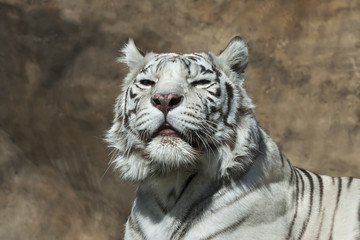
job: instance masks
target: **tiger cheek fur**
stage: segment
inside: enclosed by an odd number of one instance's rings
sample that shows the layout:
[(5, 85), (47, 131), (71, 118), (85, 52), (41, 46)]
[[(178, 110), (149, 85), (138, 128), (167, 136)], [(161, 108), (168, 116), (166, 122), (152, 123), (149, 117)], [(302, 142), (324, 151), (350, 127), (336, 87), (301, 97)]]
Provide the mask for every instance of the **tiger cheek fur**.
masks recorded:
[(353, 178), (336, 178), (320, 175), (292, 166), (276, 145), (258, 124), (254, 112), (254, 107), (243, 86), (245, 79), (244, 71), (248, 62), (248, 48), (241, 38), (235, 37), (218, 56), (210, 52), (178, 55), (174, 53), (160, 54), (150, 53), (144, 54), (138, 50), (132, 40), (122, 49), (124, 56), (118, 60), (127, 65), (130, 71), (123, 82), (122, 91), (116, 101), (113, 125), (107, 133), (106, 141), (115, 149), (112, 162), (123, 178), (139, 184), (132, 210), (126, 225), (125, 239), (250, 239), (360, 239), (360, 180)]

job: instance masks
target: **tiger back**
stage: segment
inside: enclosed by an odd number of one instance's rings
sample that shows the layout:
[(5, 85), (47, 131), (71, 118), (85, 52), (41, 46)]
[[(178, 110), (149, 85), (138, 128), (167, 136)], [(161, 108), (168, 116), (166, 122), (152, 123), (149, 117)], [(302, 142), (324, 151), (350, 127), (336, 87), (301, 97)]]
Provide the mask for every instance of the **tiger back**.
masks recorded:
[(116, 101), (114, 122), (105, 139), (115, 150), (115, 155), (111, 162), (123, 178), (139, 184), (131, 213), (126, 224), (125, 239), (290, 239), (360, 239), (360, 180), (349, 177), (338, 178), (320, 175), (292, 166), (276, 145), (257, 123), (252, 102), (243, 87), (245, 79), (245, 69), (248, 63), (248, 48), (241, 38), (235, 37), (218, 56), (210, 52), (206, 53), (183, 54), (167, 53), (163, 54), (149, 53), (145, 54), (138, 50), (131, 39), (122, 51), (124, 55), (118, 61), (127, 64), (129, 72), (123, 82), (123, 88)]

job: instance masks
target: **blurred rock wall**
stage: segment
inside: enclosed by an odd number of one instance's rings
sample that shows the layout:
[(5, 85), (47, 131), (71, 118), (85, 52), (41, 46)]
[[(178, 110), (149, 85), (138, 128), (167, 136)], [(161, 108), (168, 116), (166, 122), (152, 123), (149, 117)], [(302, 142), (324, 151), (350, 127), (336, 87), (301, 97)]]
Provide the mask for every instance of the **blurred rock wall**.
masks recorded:
[(324, 174), (360, 176), (360, 22), (360, 2), (337, 0), (322, 1), (308, 0), (256, 0), (252, 1), (222, 0), (149, 1), (79, 0), (0, 0), (0, 239), (122, 239), (123, 225), (129, 213), (135, 187), (120, 180), (108, 165), (111, 155), (102, 138), (112, 119), (112, 107), (127, 69), (115, 62), (118, 51), (129, 38), (133, 38), (139, 48), (145, 51), (186, 53), (196, 51), (211, 51), (218, 53), (234, 35), (240, 35), (248, 42), (250, 50), (246, 87), (255, 104), (259, 122), (278, 144), (293, 164)]

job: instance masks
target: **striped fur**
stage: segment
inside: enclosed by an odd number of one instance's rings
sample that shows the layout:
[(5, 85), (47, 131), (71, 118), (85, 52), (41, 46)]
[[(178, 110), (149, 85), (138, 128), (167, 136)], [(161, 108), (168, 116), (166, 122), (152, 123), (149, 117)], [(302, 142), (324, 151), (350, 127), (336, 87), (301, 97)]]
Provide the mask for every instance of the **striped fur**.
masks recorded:
[(311, 239), (360, 239), (360, 180), (349, 177), (338, 178), (323, 176), (292, 166), (273, 141), (259, 126), (255, 117), (253, 104), (243, 88), (245, 77), (244, 71), (248, 61), (248, 50), (244, 41), (236, 36), (219, 55), (208, 53), (200, 53), (179, 55), (172, 53), (165, 54), (141, 53), (131, 40), (123, 49), (124, 56), (118, 60), (127, 64), (130, 71), (123, 83), (123, 90), (116, 102), (114, 122), (107, 135), (107, 141), (115, 150), (112, 162), (123, 178), (139, 184), (132, 210), (126, 225), (125, 239), (282, 239), (286, 240)]

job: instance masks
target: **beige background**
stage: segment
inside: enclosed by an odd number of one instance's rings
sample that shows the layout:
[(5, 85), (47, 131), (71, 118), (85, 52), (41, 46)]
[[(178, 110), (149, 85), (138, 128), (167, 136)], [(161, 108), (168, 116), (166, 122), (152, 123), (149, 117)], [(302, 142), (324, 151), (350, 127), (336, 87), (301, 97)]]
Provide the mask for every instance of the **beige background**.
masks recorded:
[(0, 0), (0, 239), (122, 239), (123, 225), (129, 212), (135, 186), (121, 181), (111, 169), (107, 171), (110, 151), (102, 140), (105, 130), (110, 127), (113, 103), (127, 68), (114, 62), (118, 51), (129, 37), (134, 38), (138, 46), (145, 51), (167, 52), (220, 51), (234, 35), (239, 35), (248, 41), (250, 56), (246, 87), (256, 106), (257, 117), (263, 128), (270, 134), (293, 164), (322, 174), (355, 176), (360, 177), (360, 1), (344, 0), (251, 0), (143, 1), (121, 0)]

